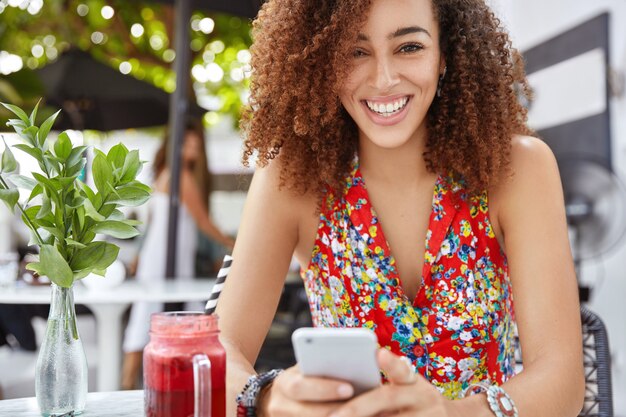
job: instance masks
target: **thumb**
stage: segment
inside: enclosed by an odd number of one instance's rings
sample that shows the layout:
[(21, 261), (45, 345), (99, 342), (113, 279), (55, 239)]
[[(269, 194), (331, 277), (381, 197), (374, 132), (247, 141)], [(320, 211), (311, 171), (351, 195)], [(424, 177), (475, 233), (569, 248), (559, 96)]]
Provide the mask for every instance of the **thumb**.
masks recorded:
[(406, 385), (415, 383), (417, 379), (416, 371), (415, 370), (409, 359), (403, 356), (398, 356), (386, 349), (380, 349), (377, 353), (377, 357), (380, 368), (385, 372), (389, 381), (395, 384)]

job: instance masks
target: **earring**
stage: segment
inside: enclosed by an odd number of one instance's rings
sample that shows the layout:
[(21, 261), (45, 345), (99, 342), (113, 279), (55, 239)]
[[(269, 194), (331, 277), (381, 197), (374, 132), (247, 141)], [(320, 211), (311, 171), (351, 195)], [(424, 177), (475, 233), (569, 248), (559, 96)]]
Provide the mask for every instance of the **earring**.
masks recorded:
[(446, 75), (447, 70), (447, 66), (445, 66), (443, 72), (440, 76), (439, 78), (437, 87), (436, 94), (437, 97), (441, 97), (441, 92), (443, 84), (443, 81)]

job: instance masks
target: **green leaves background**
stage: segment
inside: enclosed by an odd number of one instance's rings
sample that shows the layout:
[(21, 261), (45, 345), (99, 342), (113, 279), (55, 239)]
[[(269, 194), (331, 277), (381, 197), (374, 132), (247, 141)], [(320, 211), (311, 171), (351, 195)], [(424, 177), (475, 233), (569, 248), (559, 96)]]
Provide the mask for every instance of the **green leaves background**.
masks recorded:
[[(24, 222), (30, 229), (33, 235), (33, 242), (40, 247), (39, 261), (29, 264), (27, 268), (49, 278), (53, 282), (62, 287), (70, 287), (74, 282), (93, 272), (102, 275), (118, 256), (119, 248), (110, 242), (94, 241), (96, 234), (103, 234), (119, 239), (131, 238), (139, 234), (136, 221), (126, 219), (119, 207), (132, 207), (142, 205), (150, 198), (151, 188), (135, 179), (143, 167), (137, 150), (130, 151), (121, 143), (111, 148), (107, 155), (96, 149), (92, 169), (96, 191), (78, 179), (86, 165), (85, 146), (74, 146), (66, 132), (62, 132), (52, 145), (47, 137), (59, 112), (55, 113), (39, 126), (35, 125), (38, 106), (29, 116), (20, 108), (10, 104), (0, 103), (18, 118), (8, 120), (7, 125), (12, 127), (25, 143), (13, 145), (35, 159), (44, 174), (33, 173), (34, 180), (19, 174), (19, 166), (7, 142), (0, 159), (0, 198), (13, 213), (18, 208)], [(24, 206), (19, 203), (19, 188), (31, 192)]]

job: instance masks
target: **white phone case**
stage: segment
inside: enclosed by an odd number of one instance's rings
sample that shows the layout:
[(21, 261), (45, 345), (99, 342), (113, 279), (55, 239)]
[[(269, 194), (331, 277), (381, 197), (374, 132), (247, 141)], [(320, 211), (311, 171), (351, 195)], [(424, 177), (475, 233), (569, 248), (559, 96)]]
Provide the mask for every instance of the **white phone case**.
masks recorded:
[(292, 334), (292, 341), (295, 354), (300, 370), (304, 375), (333, 378), (347, 381), (353, 385), (356, 395), (381, 385), (381, 377), (376, 358), (377, 338), (373, 331), (363, 328), (299, 328)]

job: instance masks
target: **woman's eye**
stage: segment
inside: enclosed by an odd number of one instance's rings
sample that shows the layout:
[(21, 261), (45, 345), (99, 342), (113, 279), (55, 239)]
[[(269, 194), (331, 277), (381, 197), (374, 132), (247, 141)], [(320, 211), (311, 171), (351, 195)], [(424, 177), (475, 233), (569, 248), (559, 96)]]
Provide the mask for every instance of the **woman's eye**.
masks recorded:
[(400, 48), (400, 52), (405, 53), (410, 53), (417, 52), (423, 49), (423, 45), (415, 43), (410, 43), (412, 44), (406, 44), (401, 46)]
[(356, 49), (353, 53), (353, 57), (357, 58), (362, 57), (366, 55), (366, 52), (360, 49)]

